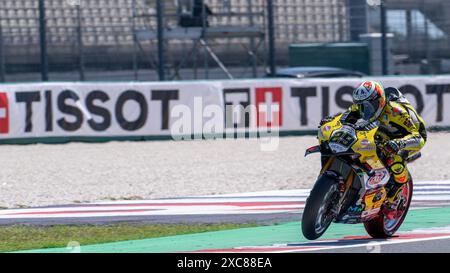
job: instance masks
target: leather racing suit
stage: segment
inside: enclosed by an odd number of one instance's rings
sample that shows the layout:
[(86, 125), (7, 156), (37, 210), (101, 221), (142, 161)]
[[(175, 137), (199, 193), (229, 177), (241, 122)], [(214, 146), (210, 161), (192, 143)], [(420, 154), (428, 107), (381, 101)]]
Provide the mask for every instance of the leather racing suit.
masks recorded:
[[(394, 143), (397, 149), (387, 150), (387, 155), (384, 163), (392, 174), (394, 182), (391, 189), (388, 193), (388, 199), (393, 202), (402, 185), (410, 180), (408, 169), (406, 165), (406, 158), (419, 152), (424, 145), (427, 139), (427, 135), (424, 122), (415, 109), (411, 105), (407, 99), (396, 88), (386, 88), (386, 93), (387, 103), (377, 120), (380, 122), (377, 136), (384, 143)], [(341, 120), (359, 119), (359, 113), (358, 108), (354, 103), (347, 111), (343, 113)]]

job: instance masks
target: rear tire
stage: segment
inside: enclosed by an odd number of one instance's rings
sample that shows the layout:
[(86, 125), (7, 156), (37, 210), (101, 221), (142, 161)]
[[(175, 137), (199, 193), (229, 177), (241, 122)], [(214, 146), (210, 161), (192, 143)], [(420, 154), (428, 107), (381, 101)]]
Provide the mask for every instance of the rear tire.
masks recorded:
[(406, 202), (406, 206), (403, 213), (397, 221), (392, 227), (388, 228), (385, 226), (389, 223), (383, 212), (380, 212), (379, 216), (369, 221), (364, 223), (365, 228), (367, 232), (371, 237), (376, 238), (385, 238), (392, 237), (396, 231), (400, 228), (408, 212), (412, 197), (413, 188), (413, 184), (411, 176), (409, 176), (410, 178), (407, 183), (408, 191), (407, 195), (408, 199)]
[(335, 195), (338, 194), (338, 185), (336, 181), (328, 176), (322, 175), (315, 184), (306, 202), (301, 222), (302, 232), (305, 237), (310, 240), (314, 240), (320, 237), (328, 228), (334, 218), (335, 217), (328, 216), (330, 208), (332, 205), (332, 201)]

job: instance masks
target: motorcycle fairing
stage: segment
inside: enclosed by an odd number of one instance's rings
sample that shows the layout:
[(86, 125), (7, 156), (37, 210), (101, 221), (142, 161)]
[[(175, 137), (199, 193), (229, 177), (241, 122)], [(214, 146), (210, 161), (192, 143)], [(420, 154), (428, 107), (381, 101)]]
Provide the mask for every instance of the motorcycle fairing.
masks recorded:
[[(375, 136), (377, 132), (377, 127), (370, 127), (365, 131), (356, 131), (352, 128), (341, 123), (339, 114), (334, 120), (322, 125), (319, 130), (318, 137), (320, 143), (327, 141), (331, 150), (335, 153), (344, 152), (350, 148), (353, 152), (359, 155), (358, 160), (367, 167), (370, 171), (364, 170), (357, 166), (356, 164), (351, 166), (356, 174), (354, 179), (357, 179), (361, 185), (356, 202), (347, 207), (343, 206), (341, 208), (346, 211), (339, 213), (339, 217), (335, 218), (335, 222), (354, 223), (358, 223), (369, 220), (377, 216), (386, 198), (386, 191), (384, 187), (388, 182), (390, 178), (390, 174), (378, 156), (375, 140)], [(342, 173), (342, 163), (337, 170), (334, 163), (327, 169), (334, 169), (344, 177), (347, 177), (348, 172)], [(311, 150), (317, 151), (315, 148)]]

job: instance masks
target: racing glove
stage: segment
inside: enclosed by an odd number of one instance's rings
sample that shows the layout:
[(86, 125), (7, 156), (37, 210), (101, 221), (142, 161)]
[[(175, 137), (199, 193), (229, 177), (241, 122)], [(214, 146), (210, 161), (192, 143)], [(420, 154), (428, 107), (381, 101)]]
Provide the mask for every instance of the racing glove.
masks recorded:
[(405, 141), (403, 140), (390, 140), (385, 144), (384, 149), (388, 152), (392, 154), (398, 154), (398, 152), (402, 150), (406, 145)]

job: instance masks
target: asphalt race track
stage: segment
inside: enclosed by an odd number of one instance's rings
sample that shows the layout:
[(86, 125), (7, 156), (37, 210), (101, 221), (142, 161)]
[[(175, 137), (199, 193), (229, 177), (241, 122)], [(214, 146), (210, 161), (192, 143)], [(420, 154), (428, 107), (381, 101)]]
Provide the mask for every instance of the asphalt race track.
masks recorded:
[[(107, 202), (46, 207), (0, 210), (0, 225), (25, 224), (47, 225), (60, 224), (100, 224), (124, 221), (128, 222), (151, 223), (205, 223), (234, 222), (238, 223), (255, 222), (266, 226), (271, 224), (296, 221), (295, 232), (301, 233), (298, 224), (309, 190), (302, 189), (298, 190), (271, 191), (251, 193), (208, 196), (194, 196), (182, 198)], [(334, 225), (342, 231), (336, 232), (330, 231), (329, 236), (312, 242), (305, 239), (297, 241), (290, 239), (286, 242), (265, 244), (265, 242), (258, 243), (254, 246), (246, 244), (244, 239), (241, 245), (237, 245), (231, 248), (215, 248), (207, 247), (194, 251), (207, 252), (365, 252), (450, 252), (450, 219), (449, 215), (450, 209), (450, 181), (426, 181), (415, 183), (413, 199), (410, 214), (421, 213), (426, 216), (430, 210), (441, 211), (431, 220), (435, 220), (440, 224), (433, 224), (428, 220), (417, 219), (413, 224), (405, 224), (407, 231), (401, 230), (396, 237), (385, 240), (375, 240), (361, 233), (353, 234), (350, 229), (360, 225)]]
[(312, 242), (302, 243), (280, 244), (265, 246), (255, 246), (239, 247), (228, 249), (208, 249), (193, 252), (236, 253), (255, 252), (298, 253), (388, 253), (399, 253), (403, 252), (412, 253), (450, 253), (450, 227), (445, 230), (437, 231), (434, 233), (429, 232), (419, 233), (401, 233), (389, 239), (374, 239), (367, 236), (352, 236), (335, 239), (319, 240)]
[[(23, 223), (43, 225), (52, 224), (69, 224), (84, 223), (97, 224), (121, 221), (128, 221), (150, 223), (208, 223), (231, 222), (239, 223), (248, 222), (256, 222), (269, 224), (273, 222), (291, 220), (299, 220), (310, 189), (274, 191), (210, 196), (194, 196), (181, 198), (106, 202), (44, 207), (0, 210), (0, 225), (7, 225)], [(450, 181), (441, 181), (439, 182), (416, 182), (414, 188), (414, 194), (411, 209), (416, 209), (438, 207), (450, 207)]]

